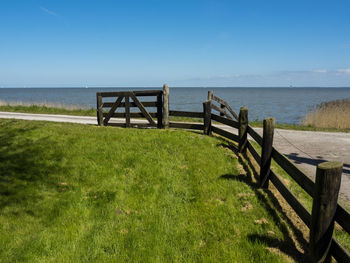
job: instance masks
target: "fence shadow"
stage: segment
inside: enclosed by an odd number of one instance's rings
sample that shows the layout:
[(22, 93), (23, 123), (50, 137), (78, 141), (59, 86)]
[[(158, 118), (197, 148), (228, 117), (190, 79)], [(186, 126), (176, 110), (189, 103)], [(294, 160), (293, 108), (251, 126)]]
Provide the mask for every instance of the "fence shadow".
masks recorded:
[[(1, 124), (3, 128), (0, 131), (0, 210), (4, 209), (5, 207), (18, 204), (23, 205), (28, 208), (28, 204), (32, 204), (41, 199), (37, 190), (39, 186), (48, 189), (57, 190), (57, 181), (53, 180), (53, 176), (57, 171), (62, 171), (63, 167), (60, 165), (62, 157), (60, 149), (49, 137), (42, 137), (38, 139), (34, 139), (30, 134), (35, 132), (39, 126), (23, 127), (14, 126), (11, 121), (7, 121)], [(32, 211), (29, 209), (23, 212), (33, 215)], [(54, 151), (48, 148), (52, 149), (54, 144)]]
[[(308, 262), (305, 251), (307, 251), (307, 242), (304, 237), (302, 231), (295, 226), (295, 225), (285, 213), (275, 195), (269, 190), (263, 190), (258, 188), (257, 178), (257, 174), (252, 163), (248, 157), (249, 156), (244, 156), (244, 160), (238, 152), (237, 146), (230, 142), (222, 138), (218, 138), (224, 142), (217, 144), (217, 147), (223, 147), (231, 149), (238, 157), (238, 161), (243, 167), (246, 173), (237, 175), (229, 174), (224, 174), (219, 177), (220, 180), (235, 180), (246, 183), (255, 193), (258, 198), (260, 204), (266, 209), (273, 219), (276, 224), (279, 225), (284, 237), (284, 241), (267, 235), (260, 235), (256, 234), (248, 236), (249, 241), (254, 243), (255, 242), (265, 243), (268, 247), (276, 249), (291, 257), (298, 262)], [(291, 230), (296, 240), (291, 237), (290, 232)], [(300, 247), (304, 252), (304, 253), (300, 251)], [(299, 249), (298, 251), (297, 245)]]
[[(312, 165), (316, 167), (319, 164), (330, 160), (326, 160), (322, 158), (324, 157), (318, 156), (317, 155), (317, 159), (315, 159), (299, 156), (299, 154), (297, 153), (289, 153), (291, 154), (286, 154), (287, 157), (292, 160), (296, 162), (295, 163), (299, 164), (304, 163)], [(350, 174), (350, 165), (345, 163), (343, 165), (343, 171), (341, 171), (345, 174)]]

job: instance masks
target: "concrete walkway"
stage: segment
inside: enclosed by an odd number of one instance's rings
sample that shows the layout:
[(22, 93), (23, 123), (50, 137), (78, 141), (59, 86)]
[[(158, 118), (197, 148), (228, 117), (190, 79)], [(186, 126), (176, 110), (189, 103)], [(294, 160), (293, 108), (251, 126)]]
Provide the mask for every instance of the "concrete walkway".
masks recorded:
[[(350, 204), (350, 133), (300, 131), (292, 130), (276, 129), (274, 137), (274, 147), (284, 154), (311, 178), (314, 179), (316, 171), (316, 165), (324, 161), (340, 161), (344, 163), (340, 197), (345, 203)], [(64, 115), (42, 114), (16, 113), (8, 112), (0, 112), (0, 118), (13, 119), (34, 120), (76, 123), (97, 125), (97, 117), (74, 116)], [(216, 125), (236, 134), (238, 130), (223, 125)], [(144, 123), (144, 120), (132, 120), (133, 123)], [(114, 119), (114, 122), (125, 122), (125, 119)], [(262, 128), (256, 128), (256, 131), (262, 135)]]

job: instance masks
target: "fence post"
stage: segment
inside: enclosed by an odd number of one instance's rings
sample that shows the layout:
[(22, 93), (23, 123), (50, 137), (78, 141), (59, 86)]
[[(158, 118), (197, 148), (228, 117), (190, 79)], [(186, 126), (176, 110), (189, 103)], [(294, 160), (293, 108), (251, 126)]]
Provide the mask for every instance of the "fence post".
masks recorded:
[(96, 93), (97, 105), (97, 121), (99, 126), (104, 125), (103, 120), (102, 103), (102, 97), (100, 93)]
[(329, 251), (332, 241), (334, 226), (334, 217), (337, 206), (338, 196), (340, 187), (342, 172), (342, 163), (338, 162), (324, 162), (317, 166), (315, 186), (310, 229), (310, 249), (309, 254), (312, 262), (330, 262), (331, 257)]
[(203, 102), (203, 106), (204, 122), (204, 134), (209, 135), (211, 135), (211, 100), (206, 100), (208, 101)]
[(130, 128), (131, 124), (130, 126), (130, 97), (131, 96), (127, 95), (125, 97), (125, 114), (126, 128)]
[(212, 100), (213, 96), (213, 91), (209, 90), (211, 91), (208, 91), (208, 100)]
[(260, 168), (259, 185), (263, 188), (268, 188), (270, 170), (271, 160), (272, 147), (273, 143), (274, 129), (274, 118), (268, 118), (263, 120), (263, 131), (262, 150)]
[(158, 95), (157, 96), (157, 128), (160, 129), (164, 127), (163, 124), (163, 113), (162, 108), (163, 110), (163, 103), (162, 98), (163, 93)]
[(169, 88), (167, 84), (164, 84), (163, 87), (163, 119), (162, 117), (163, 126), (165, 129), (169, 128)]
[(240, 108), (239, 117), (239, 151), (240, 153), (244, 153), (246, 152), (247, 142), (247, 137), (248, 119), (248, 108), (244, 107), (242, 107)]

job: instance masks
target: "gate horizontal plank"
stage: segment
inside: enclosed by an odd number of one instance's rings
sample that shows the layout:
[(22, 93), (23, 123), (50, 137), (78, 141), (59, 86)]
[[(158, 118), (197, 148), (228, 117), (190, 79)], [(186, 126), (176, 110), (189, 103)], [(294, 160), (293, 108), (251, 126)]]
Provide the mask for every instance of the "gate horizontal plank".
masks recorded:
[[(141, 102), (144, 107), (157, 107), (157, 102)], [(108, 108), (113, 106), (114, 102), (104, 102), (102, 105), (103, 107)], [(137, 106), (134, 102), (130, 102), (130, 107), (137, 107)], [(122, 102), (119, 107), (125, 107), (125, 102)]]
[(129, 93), (133, 93), (136, 96), (156, 96), (163, 93), (163, 91), (161, 90), (144, 90), (140, 91), (130, 91), (112, 92), (103, 92), (97, 93), (103, 97), (111, 97), (126, 96), (131, 94)]
[[(131, 118), (144, 118), (144, 115), (140, 112), (131, 112), (130, 115)], [(122, 118), (125, 118), (126, 116), (125, 112), (117, 112), (115, 113), (110, 117)], [(155, 118), (157, 117), (157, 113), (149, 113), (151, 117)], [(103, 113), (104, 118), (106, 115), (107, 117), (107, 113)]]

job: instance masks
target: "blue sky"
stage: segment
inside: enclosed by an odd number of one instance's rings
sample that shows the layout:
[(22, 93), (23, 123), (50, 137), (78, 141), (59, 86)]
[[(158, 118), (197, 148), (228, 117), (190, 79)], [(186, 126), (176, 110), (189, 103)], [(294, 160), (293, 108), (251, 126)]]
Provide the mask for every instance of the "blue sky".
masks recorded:
[(182, 0), (116, 1), (72, 1), (1, 0), (0, 8), (0, 87), (33, 86), (160, 86), (164, 83), (175, 86), (350, 86), (350, 1), (327, 1), (299, 0), (259, 1)]

